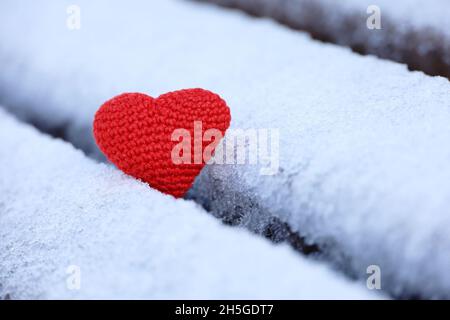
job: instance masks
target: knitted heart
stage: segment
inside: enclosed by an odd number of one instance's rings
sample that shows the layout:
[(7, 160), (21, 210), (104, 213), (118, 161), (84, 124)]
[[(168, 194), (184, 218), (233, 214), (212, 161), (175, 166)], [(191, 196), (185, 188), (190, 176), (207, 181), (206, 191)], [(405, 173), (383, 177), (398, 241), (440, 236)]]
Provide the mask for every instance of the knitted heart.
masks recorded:
[[(201, 89), (187, 89), (164, 94), (155, 99), (144, 94), (138, 93), (127, 93), (114, 97), (103, 104), (96, 113), (94, 123), (94, 136), (99, 147), (109, 160), (124, 172), (147, 183), (162, 192), (178, 197), (182, 197), (192, 185), (194, 180), (211, 156), (206, 150), (213, 151), (230, 124), (230, 111), (224, 100), (214, 93)], [(214, 131), (219, 134), (203, 134)], [(185, 160), (180, 162), (180, 157)]]

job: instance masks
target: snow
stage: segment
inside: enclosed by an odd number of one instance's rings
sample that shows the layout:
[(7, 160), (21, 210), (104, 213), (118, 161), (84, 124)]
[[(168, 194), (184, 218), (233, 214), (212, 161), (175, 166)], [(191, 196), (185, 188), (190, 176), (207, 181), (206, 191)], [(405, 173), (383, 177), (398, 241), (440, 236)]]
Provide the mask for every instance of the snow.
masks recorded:
[[(450, 37), (450, 22), (448, 18), (448, 13), (450, 13), (450, 3), (446, 0), (434, 0), (428, 1), (426, 5), (420, 0), (402, 0), (396, 1), (382, 0), (378, 0), (375, 2), (367, 0), (347, 0), (342, 2), (345, 9), (354, 11), (359, 10), (363, 10), (372, 5), (378, 6), (381, 10), (381, 12), (387, 15), (394, 21), (398, 21), (399, 24), (404, 24), (404, 27), (410, 27), (415, 29), (432, 28), (441, 32)], [(333, 3), (329, 0), (325, 0), (324, 3), (330, 5), (328, 4)]]
[[(65, 25), (67, 2), (42, 1), (38, 4), (4, 0), (0, 12), (0, 64), (0, 97), (10, 111), (46, 130), (58, 133), (88, 153), (97, 152), (90, 132), (93, 115), (100, 104), (118, 93), (140, 91), (154, 96), (180, 88), (201, 87), (217, 92), (227, 101), (232, 113), (232, 128), (274, 128), (280, 131), (280, 172), (272, 176), (259, 176), (259, 165), (213, 165), (204, 170), (191, 196), (219, 217), (239, 217), (240, 224), (258, 232), (265, 229), (269, 220), (276, 218), (286, 223), (309, 242), (320, 245), (323, 254), (337, 266), (364, 280), (367, 266), (375, 264), (382, 268), (382, 288), (397, 296), (450, 297), (450, 214), (450, 170), (448, 164), (450, 157), (450, 89), (447, 79), (407, 71), (406, 66), (370, 57), (359, 56), (347, 49), (314, 41), (301, 32), (294, 32), (267, 20), (253, 19), (242, 14), (189, 2), (160, 0), (149, 2), (139, 1), (131, 8), (124, 2), (78, 1), (82, 11), (81, 30), (69, 31)], [(27, 35), (26, 41), (15, 34)]]
[[(450, 2), (446, 0), (435, 0), (427, 1), (425, 5), (421, 0), (381, 0), (376, 2), (369, 0), (313, 0), (196, 0), (206, 2), (212, 2), (241, 9), (254, 14), (270, 17), (292, 27), (307, 31), (319, 38), (342, 45), (349, 46), (365, 53), (405, 63), (415, 70), (421, 70), (433, 75), (439, 74), (450, 78), (450, 21), (448, 17), (450, 13)], [(367, 28), (366, 21), (373, 13), (372, 9), (367, 13), (368, 7), (374, 5), (380, 9), (381, 17), (381, 29), (373, 30)]]
[[(364, 287), (342, 278), (319, 263), (306, 260), (285, 246), (276, 246), (243, 230), (224, 226), (191, 201), (180, 200), (164, 195), (104, 164), (97, 164), (67, 143), (41, 134), (27, 125), (20, 124), (0, 109), (0, 196), (0, 298), (8, 295), (14, 299), (37, 298), (41, 299), (158, 298), (179, 299), (260, 298), (354, 299), (377, 298), (375, 294)], [(71, 286), (72, 266), (80, 269), (80, 289)]]
[[(381, 14), (386, 16), (405, 28), (411, 27), (415, 29), (432, 28), (448, 35), (450, 31), (450, 22), (447, 15), (450, 11), (450, 3), (446, 0), (429, 0), (425, 6), (422, 0), (399, 0), (395, 1), (385, 0), (369, 1), (371, 0), (345, 0), (341, 1), (329, 0), (314, 0), (316, 7), (312, 6), (311, 0), (209, 0), (196, 0), (206, 2), (214, 2), (229, 6), (236, 6), (266, 14), (274, 13), (278, 10), (278, 14), (282, 12), (289, 14), (289, 10), (292, 12), (303, 15), (303, 10), (309, 10), (314, 7), (324, 11), (329, 21), (321, 21), (327, 23), (337, 18), (339, 14), (363, 16), (368, 17), (369, 15), (366, 11), (369, 6), (375, 5), (381, 9)], [(361, 27), (366, 27), (365, 19), (362, 19)]]

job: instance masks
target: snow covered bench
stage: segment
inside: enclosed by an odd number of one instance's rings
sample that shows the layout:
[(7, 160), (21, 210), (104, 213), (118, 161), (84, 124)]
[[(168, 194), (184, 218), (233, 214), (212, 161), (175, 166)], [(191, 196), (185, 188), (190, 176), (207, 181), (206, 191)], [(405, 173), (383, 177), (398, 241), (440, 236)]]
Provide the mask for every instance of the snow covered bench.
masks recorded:
[(446, 0), (433, 0), (425, 2), (418, 0), (379, 0), (375, 1), (367, 0), (346, 0), (342, 1), (330, 0), (196, 0), (206, 2), (212, 2), (226, 6), (241, 9), (254, 15), (271, 17), (282, 23), (294, 28), (307, 31), (317, 38), (330, 42), (352, 47), (356, 51), (381, 57), (408, 64), (413, 70), (421, 70), (429, 74), (445, 76), (450, 79), (450, 21), (448, 17), (450, 13), (450, 2)]
[[(216, 216), (259, 232), (265, 232), (275, 218), (310, 243), (318, 245), (325, 256), (347, 272), (365, 279), (368, 265), (377, 265), (381, 268), (383, 289), (400, 296), (447, 297), (450, 291), (450, 213), (450, 172), (448, 165), (450, 157), (450, 88), (447, 80), (407, 71), (406, 66), (369, 57), (361, 57), (346, 49), (313, 41), (305, 34), (291, 31), (270, 21), (264, 21), (189, 2), (162, 0), (138, 3), (130, 9), (126, 3), (81, 2), (81, 30), (68, 30), (64, 24), (65, 7), (50, 1), (31, 4), (33, 11), (10, 2), (0, 13), (0, 62), (3, 68), (0, 74), (0, 96), (11, 111), (41, 128), (62, 136), (87, 152), (97, 152), (90, 132), (93, 115), (100, 104), (117, 93), (138, 90), (154, 95), (180, 88), (201, 87), (215, 91), (226, 99), (232, 114), (232, 127), (246, 129), (272, 128), (280, 131), (279, 173), (271, 176), (260, 175), (260, 165), (214, 165), (206, 168), (190, 195)], [(28, 43), (9, 33), (11, 29), (28, 36)]]
[(210, 216), (194, 203), (164, 195), (106, 165), (93, 162), (67, 143), (43, 135), (27, 125), (20, 124), (0, 110), (0, 297), (19, 299), (28, 298), (165, 298), (169, 299), (216, 298), (300, 298), (363, 299), (376, 297), (372, 292), (333, 273), (321, 264), (307, 261), (284, 246), (277, 246), (251, 235), (243, 230), (231, 229)]

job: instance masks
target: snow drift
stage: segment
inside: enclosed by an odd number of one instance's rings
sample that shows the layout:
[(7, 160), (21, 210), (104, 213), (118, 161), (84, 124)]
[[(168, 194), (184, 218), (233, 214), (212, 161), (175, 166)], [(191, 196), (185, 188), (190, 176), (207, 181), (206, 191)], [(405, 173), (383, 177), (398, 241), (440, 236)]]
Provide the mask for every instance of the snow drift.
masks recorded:
[[(241, 9), (253, 15), (270, 17), (293, 28), (307, 31), (318, 39), (350, 47), (356, 51), (366, 54), (374, 54), (380, 57), (404, 63), (414, 70), (421, 70), (432, 75), (439, 75), (450, 78), (450, 23), (448, 17), (450, 13), (450, 2), (443, 0), (430, 0), (425, 4), (419, 0), (399, 0), (395, 1), (385, 0), (372, 1), (368, 0), (347, 0), (343, 1), (327, 0), (196, 0), (206, 2), (213, 2), (224, 6)], [(380, 23), (380, 29), (368, 28), (366, 23), (369, 18), (369, 25), (373, 23), (374, 14), (378, 15)]]
[[(0, 296), (16, 299), (32, 298), (135, 299), (195, 299), (249, 298), (254, 299), (287, 298), (307, 298), (356, 299), (377, 297), (368, 290), (338, 276), (320, 264), (305, 260), (284, 246), (276, 246), (249, 234), (245, 230), (232, 229), (221, 224), (193, 203), (164, 195), (104, 164), (96, 164), (67, 143), (42, 135), (32, 128), (18, 123), (0, 110)], [(80, 275), (79, 280), (71, 279)]]

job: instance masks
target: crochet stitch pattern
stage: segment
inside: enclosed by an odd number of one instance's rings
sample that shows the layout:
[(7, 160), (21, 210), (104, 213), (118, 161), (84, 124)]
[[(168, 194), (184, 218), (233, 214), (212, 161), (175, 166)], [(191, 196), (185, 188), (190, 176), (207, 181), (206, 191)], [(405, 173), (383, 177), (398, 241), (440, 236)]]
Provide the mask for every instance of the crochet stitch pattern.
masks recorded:
[[(197, 88), (181, 90), (163, 94), (156, 99), (141, 93), (125, 93), (117, 96), (105, 102), (96, 113), (94, 121), (93, 130), (96, 143), (109, 160), (125, 173), (146, 182), (152, 187), (164, 193), (172, 195), (177, 198), (182, 197), (192, 185), (196, 177), (209, 159), (202, 157), (201, 163), (194, 163), (194, 121), (201, 121), (202, 127), (201, 136), (207, 129), (217, 129), (224, 135), (230, 124), (231, 117), (229, 109), (225, 101), (216, 94), (206, 90)], [(172, 141), (172, 133), (180, 127), (189, 131), (191, 138), (191, 163), (174, 164), (171, 156), (172, 150), (180, 141)], [(212, 142), (202, 140), (202, 150)]]

